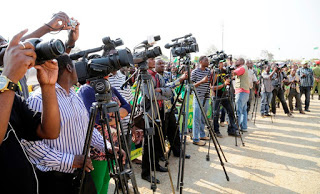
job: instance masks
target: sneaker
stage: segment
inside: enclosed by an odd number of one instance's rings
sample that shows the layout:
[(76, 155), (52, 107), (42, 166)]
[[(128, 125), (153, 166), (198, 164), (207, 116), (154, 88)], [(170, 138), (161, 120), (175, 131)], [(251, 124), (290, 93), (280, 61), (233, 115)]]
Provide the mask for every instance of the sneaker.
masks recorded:
[(220, 122), (220, 126), (223, 127), (225, 127), (225, 123), (224, 122)]
[(216, 136), (220, 138), (223, 138), (222, 134), (219, 132), (215, 134), (217, 135)]
[(305, 112), (310, 112), (310, 110), (308, 109), (306, 109)]
[(287, 116), (293, 118), (294, 117), (291, 113), (287, 113)]
[(239, 131), (244, 132), (248, 132), (247, 129), (242, 129)]
[(193, 142), (194, 145), (203, 146), (207, 145), (206, 144), (206, 142), (201, 140), (198, 142)]
[(264, 115), (267, 117), (269, 117), (272, 116), (268, 113)]

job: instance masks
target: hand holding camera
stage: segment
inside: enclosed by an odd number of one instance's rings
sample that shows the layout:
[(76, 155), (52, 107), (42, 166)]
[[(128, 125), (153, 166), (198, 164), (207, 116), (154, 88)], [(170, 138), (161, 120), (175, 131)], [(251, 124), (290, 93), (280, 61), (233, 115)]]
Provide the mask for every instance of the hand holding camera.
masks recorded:
[(24, 30), (14, 36), (10, 42), (6, 50), (4, 57), (4, 69), (2, 74), (8, 77), (12, 82), (17, 83), (25, 74), (27, 70), (35, 65), (36, 55), (35, 50), (34, 52), (34, 47), (31, 43), (27, 42), (20, 42), (20, 41), (22, 37), (27, 31), (28, 30)]
[(230, 79), (226, 79), (224, 83), (226, 85), (230, 85)]
[(73, 26), (71, 25), (70, 20), (67, 14), (63, 12), (59, 12), (59, 13), (54, 14), (51, 20), (47, 25), (50, 29), (50, 31), (68, 30), (71, 30)]

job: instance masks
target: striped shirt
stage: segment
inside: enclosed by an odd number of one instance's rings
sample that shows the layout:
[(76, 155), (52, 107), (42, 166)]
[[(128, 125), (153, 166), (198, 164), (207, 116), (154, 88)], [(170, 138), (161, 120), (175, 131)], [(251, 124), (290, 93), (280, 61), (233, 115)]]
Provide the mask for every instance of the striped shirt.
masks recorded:
[[(192, 71), (191, 76), (191, 81), (195, 83), (199, 82), (201, 80), (206, 76), (208, 76), (208, 80), (210, 77), (209, 73), (209, 69), (207, 68), (204, 70), (199, 69), (201, 68), (196, 68), (196, 69)], [(196, 88), (196, 90), (198, 94), (199, 98), (204, 98), (207, 93), (208, 96), (209, 92), (209, 81), (206, 83), (204, 83), (200, 85)]]
[[(309, 68), (300, 68), (299, 70), (298, 68), (297, 75), (301, 76), (300, 77), (300, 84), (301, 82), (300, 86), (303, 87), (309, 87), (313, 86), (314, 79), (313, 78), (313, 71)], [(304, 77), (302, 77), (303, 74), (307, 75)]]
[[(60, 133), (58, 139), (46, 139), (39, 141), (30, 141), (22, 140), (22, 143), (32, 163), (35, 164), (38, 169), (42, 171), (57, 171), (67, 173), (71, 173), (75, 170), (72, 166), (75, 155), (82, 155), (85, 140), (89, 121), (89, 116), (84, 104), (80, 98), (77, 95), (73, 89), (70, 89), (69, 95), (59, 84), (56, 84), (56, 92), (60, 113)], [(29, 108), (38, 112), (42, 112), (42, 97), (41, 90), (39, 89), (34, 92), (34, 94), (28, 98)], [(103, 138), (99, 132), (95, 129), (94, 129), (91, 142), (91, 145), (99, 150), (104, 151), (104, 145)], [(110, 142), (107, 142), (107, 147), (111, 148)]]
[[(134, 97), (133, 97), (131, 89), (128, 85), (123, 88), (123, 90), (120, 88), (122, 85), (126, 80), (126, 76), (121, 73), (120, 70), (116, 72), (116, 74), (109, 77), (108, 80), (110, 83), (112, 87), (116, 88), (116, 89), (125, 100), (130, 104), (131, 100), (132, 102)], [(130, 118), (130, 113), (125, 117), (121, 120), (121, 121), (123, 128), (124, 133), (126, 134), (128, 130), (128, 125)]]

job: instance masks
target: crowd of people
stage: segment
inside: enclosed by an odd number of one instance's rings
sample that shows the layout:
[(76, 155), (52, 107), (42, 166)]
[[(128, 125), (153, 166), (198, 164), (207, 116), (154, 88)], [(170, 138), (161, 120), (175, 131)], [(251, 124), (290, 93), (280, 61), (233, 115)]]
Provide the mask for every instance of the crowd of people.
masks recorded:
[[(15, 35), (9, 43), (0, 35), (1, 54), (0, 60), (2, 66), (0, 80), (0, 149), (1, 183), (6, 186), (2, 187), (2, 193), (74, 193), (73, 182), (75, 170), (83, 167), (84, 156), (82, 152), (88, 128), (90, 108), (95, 99), (95, 92), (89, 82), (79, 85), (75, 64), (68, 55), (74, 47), (79, 37), (79, 20), (75, 26), (68, 25), (70, 19), (64, 12), (58, 12), (49, 22), (27, 36), (25, 30)], [(200, 101), (193, 100), (193, 113), (192, 140), (194, 145), (203, 146), (211, 139), (205, 131), (206, 122), (201, 107), (206, 112), (212, 106), (211, 122), (217, 137), (224, 138), (220, 131), (228, 120), (227, 133), (232, 137), (248, 131), (248, 114), (253, 106), (258, 106), (256, 99), (261, 98), (260, 112), (262, 117), (271, 116), (270, 111), (275, 115), (281, 101), (283, 112), (292, 118), (295, 110), (303, 114), (310, 111), (310, 96), (313, 100), (316, 90), (320, 101), (320, 61), (284, 62), (261, 63), (241, 58), (236, 60), (228, 59), (220, 60), (213, 69), (210, 65), (210, 58), (202, 55), (191, 67), (190, 79), (196, 89)], [(141, 176), (145, 181), (161, 183), (149, 174), (151, 170), (167, 173), (169, 169), (160, 165), (160, 160), (166, 160), (166, 152), (161, 142), (162, 137), (170, 146), (170, 152), (175, 157), (180, 157), (181, 142), (179, 132), (178, 109), (172, 106), (185, 80), (189, 79), (188, 74), (183, 64), (165, 61), (160, 57), (147, 59), (148, 73), (151, 75), (160, 116), (155, 126), (162, 126), (161, 130), (155, 130), (154, 139), (155, 161), (150, 161), (149, 145), (145, 128), (146, 121), (134, 115), (133, 125), (129, 126), (135, 92), (138, 75), (131, 76), (136, 71), (137, 67), (122, 68), (104, 77), (111, 85), (112, 101), (118, 103), (123, 131), (122, 135), (126, 140), (128, 147), (143, 148), (142, 161), (134, 158), (133, 162), (142, 167)], [(107, 193), (110, 177), (110, 165), (107, 160), (106, 146), (108, 152), (112, 153), (110, 141), (116, 141), (115, 133), (102, 132), (104, 128), (99, 122), (98, 114), (92, 136), (90, 156), (87, 160), (85, 170), (91, 175), (85, 180), (90, 185), (88, 193)], [(66, 53), (53, 60), (49, 60), (40, 65), (35, 65), (37, 57), (32, 44), (25, 40), (29, 38), (38, 38), (50, 32), (60, 30), (69, 30), (68, 39), (66, 43)], [(142, 107), (145, 100), (142, 94), (138, 100), (137, 112), (149, 111), (150, 107)], [(107, 116), (110, 120), (109, 124), (114, 131), (118, 131), (114, 113)], [(125, 157), (124, 150), (117, 147), (118, 153)], [(129, 158), (123, 157), (121, 162), (126, 166)], [(301, 97), (304, 93), (306, 102), (301, 103)], [(125, 86), (121, 87), (130, 76), (130, 80)], [(107, 142), (103, 142), (105, 133)], [(150, 169), (151, 162), (155, 169)], [(296, 103), (294, 108), (293, 97)], [(180, 97), (186, 96), (184, 92)]]

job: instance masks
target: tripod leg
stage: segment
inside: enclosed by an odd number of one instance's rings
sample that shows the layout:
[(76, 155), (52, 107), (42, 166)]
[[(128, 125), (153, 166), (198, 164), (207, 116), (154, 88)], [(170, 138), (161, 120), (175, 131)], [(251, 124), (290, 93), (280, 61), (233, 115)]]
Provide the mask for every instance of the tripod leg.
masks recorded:
[[(152, 101), (155, 105), (156, 113), (159, 120), (159, 127), (157, 128), (158, 130), (160, 140), (162, 151), (164, 154), (166, 162), (166, 164), (168, 164), (168, 157), (166, 153), (165, 142), (165, 140), (162, 131), (162, 125), (160, 117), (160, 113), (158, 105), (156, 98), (155, 92), (154, 88), (153, 83), (150, 79), (149, 81), (150, 85), (148, 83), (148, 89), (150, 97), (152, 94)], [(175, 193), (173, 184), (172, 179), (171, 173), (169, 165), (167, 165), (168, 171), (168, 173), (170, 181), (172, 192)], [(152, 102), (151, 105), (152, 112), (154, 111), (153, 109)], [(154, 116), (153, 118), (155, 118)]]
[[(206, 124), (208, 127), (211, 137), (214, 137), (215, 134), (214, 133), (212, 127), (209, 122), (205, 112), (203, 109), (204, 108), (200, 105), (200, 101), (196, 90), (193, 85), (192, 90), (193, 90), (196, 97), (196, 99), (198, 102), (199, 103), (201, 112), (203, 117), (204, 117)], [(212, 138), (213, 142), (214, 145), (219, 159), (222, 167), (226, 176), (226, 178), (229, 182), (229, 178), (224, 166), (224, 164), (221, 157), (220, 153), (217, 146), (216, 139), (214, 138)]]

